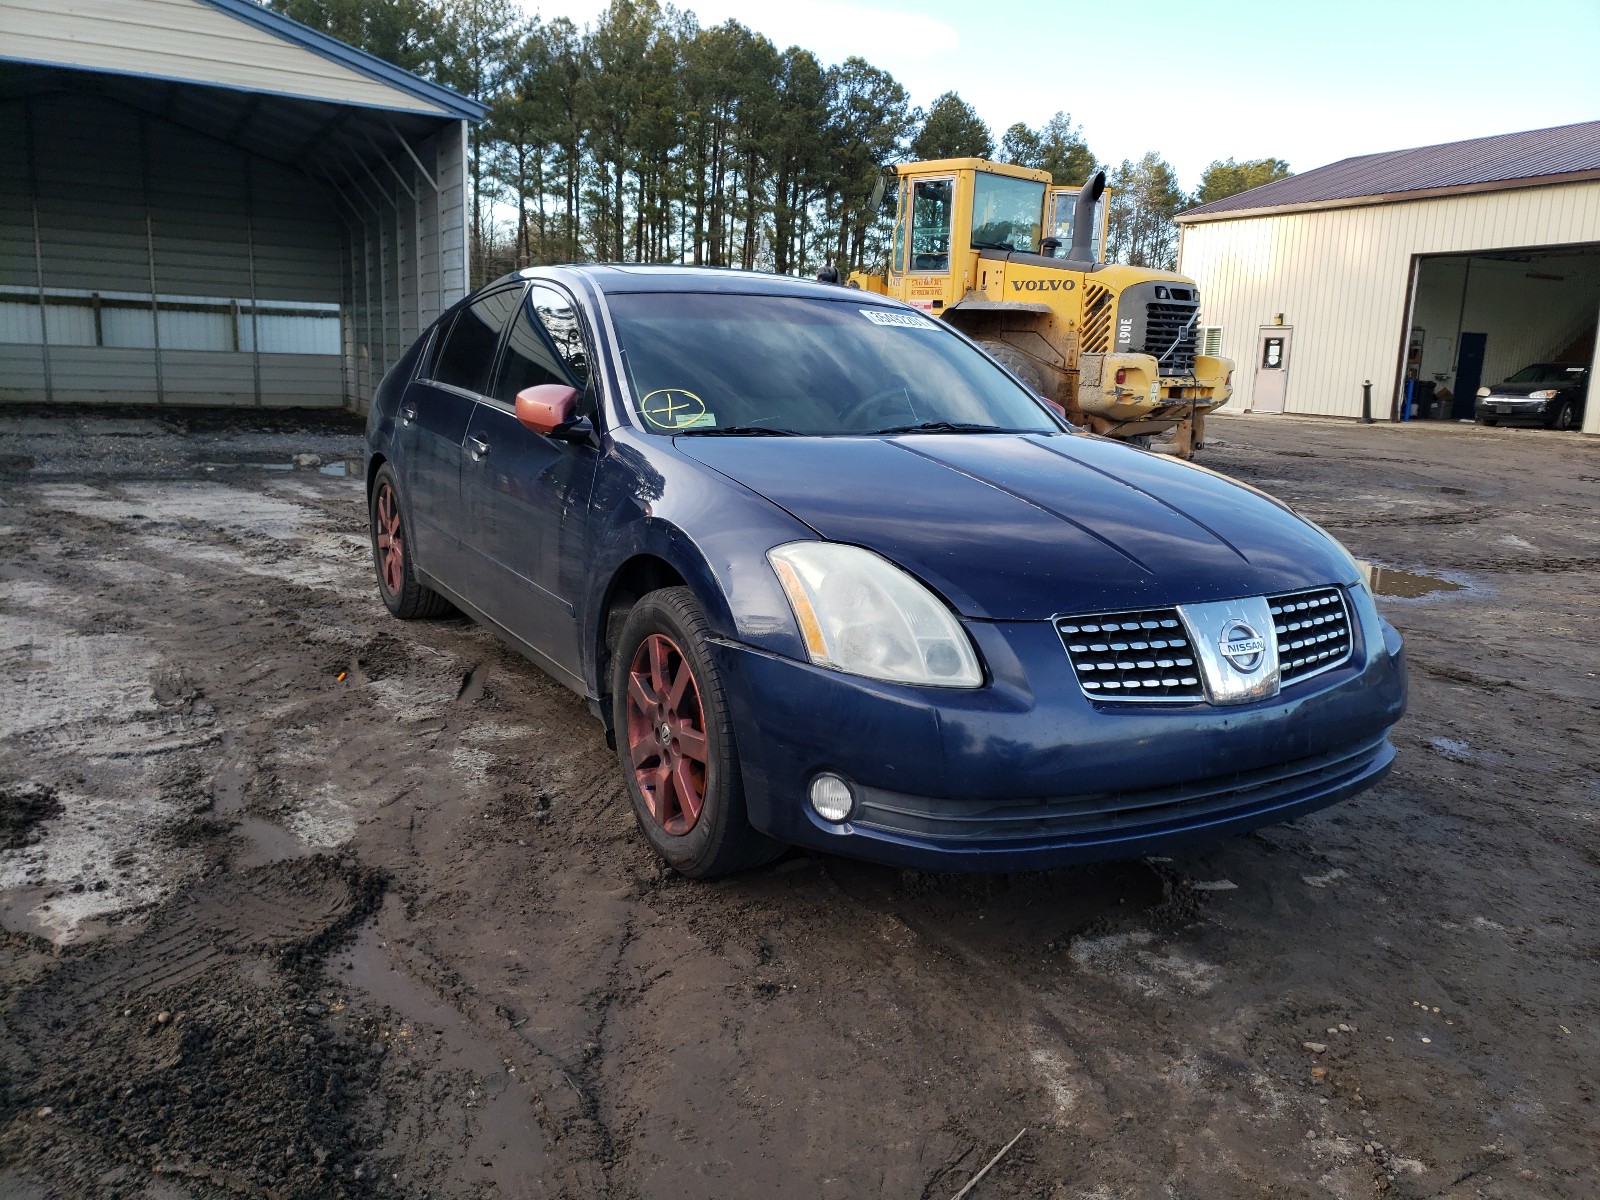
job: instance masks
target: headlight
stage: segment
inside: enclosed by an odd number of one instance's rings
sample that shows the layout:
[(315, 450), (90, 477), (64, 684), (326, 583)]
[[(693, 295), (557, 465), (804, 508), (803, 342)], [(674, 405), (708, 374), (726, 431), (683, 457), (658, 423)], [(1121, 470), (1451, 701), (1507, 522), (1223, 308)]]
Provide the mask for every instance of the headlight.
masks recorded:
[(1485, 398), (1487, 397), (1492, 393), (1488, 387), (1480, 387), (1477, 391), (1476, 395), (1480, 398)]
[(983, 676), (969, 638), (947, 606), (923, 585), (876, 554), (860, 547), (822, 542), (794, 542), (769, 550), (768, 556), (789, 600), (812, 662), (839, 671), (887, 681), (945, 687), (981, 687)]
[(1551, 389), (1535, 391), (1528, 394), (1531, 399), (1544, 400), (1555, 398), (1558, 394), (1557, 390)]

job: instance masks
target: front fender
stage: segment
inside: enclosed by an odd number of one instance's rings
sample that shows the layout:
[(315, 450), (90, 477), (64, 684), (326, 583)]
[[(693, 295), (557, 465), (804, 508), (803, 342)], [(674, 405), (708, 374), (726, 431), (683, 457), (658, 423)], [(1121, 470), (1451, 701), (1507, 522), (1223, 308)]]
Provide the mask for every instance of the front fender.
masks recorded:
[(804, 645), (786, 598), (764, 555), (774, 545), (818, 536), (812, 529), (749, 489), (662, 445), (646, 456), (636, 442), (645, 435), (620, 430), (608, 441), (590, 508), (597, 536), (582, 609), (586, 681), (593, 696), (604, 693), (599, 651), (610, 597), (620, 573), (635, 559), (646, 555), (665, 561), (694, 592), (715, 635), (789, 657), (805, 659)]

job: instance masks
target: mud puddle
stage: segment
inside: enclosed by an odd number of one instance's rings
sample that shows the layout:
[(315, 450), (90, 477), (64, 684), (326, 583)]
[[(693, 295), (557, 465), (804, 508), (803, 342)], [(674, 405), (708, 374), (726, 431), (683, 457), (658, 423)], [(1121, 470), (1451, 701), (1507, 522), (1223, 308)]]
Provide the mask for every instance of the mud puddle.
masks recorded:
[(313, 471), (324, 476), (341, 478), (360, 475), (363, 464), (363, 458), (353, 456), (325, 461), (321, 456), (308, 454), (284, 461), (250, 461), (206, 462), (198, 465), (207, 473), (242, 469), (261, 470), (286, 473), (298, 471)]
[(1442, 576), (1370, 565), (1369, 570), (1369, 586), (1375, 595), (1397, 598), (1414, 599), (1436, 594), (1468, 590), (1467, 585)]

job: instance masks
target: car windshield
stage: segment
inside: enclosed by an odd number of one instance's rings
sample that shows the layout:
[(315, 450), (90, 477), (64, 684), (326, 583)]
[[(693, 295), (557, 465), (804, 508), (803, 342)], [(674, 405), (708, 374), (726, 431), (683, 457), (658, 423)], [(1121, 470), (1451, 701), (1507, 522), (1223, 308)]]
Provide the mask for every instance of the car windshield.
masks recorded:
[(640, 425), (651, 433), (696, 435), (783, 433), (811, 435), (858, 435), (893, 432), (1061, 432), (1062, 427), (1030, 392), (939, 323), (909, 310), (876, 305), (862, 292), (842, 301), (767, 295), (674, 293), (614, 294), (607, 298), (631, 384)]
[(1581, 380), (1584, 374), (1584, 368), (1567, 364), (1534, 364), (1519, 370), (1505, 382), (1512, 383), (1538, 383), (1572, 381)]

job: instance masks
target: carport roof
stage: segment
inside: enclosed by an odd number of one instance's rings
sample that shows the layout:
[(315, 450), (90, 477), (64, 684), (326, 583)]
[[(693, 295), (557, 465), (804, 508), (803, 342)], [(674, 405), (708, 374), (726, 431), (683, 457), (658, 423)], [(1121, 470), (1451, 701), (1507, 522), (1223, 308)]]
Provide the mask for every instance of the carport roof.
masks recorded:
[(0, 0), (0, 61), (174, 83), (192, 83), (242, 92), (416, 114), (451, 120), (481, 121), (488, 111), (482, 103), (402, 69), (249, 0), (76, 0), (68, 6), (57, 0)]
[(1353, 157), (1191, 209), (1175, 218), (1182, 224), (1313, 209), (1361, 205), (1600, 178), (1600, 120), (1583, 123)]

